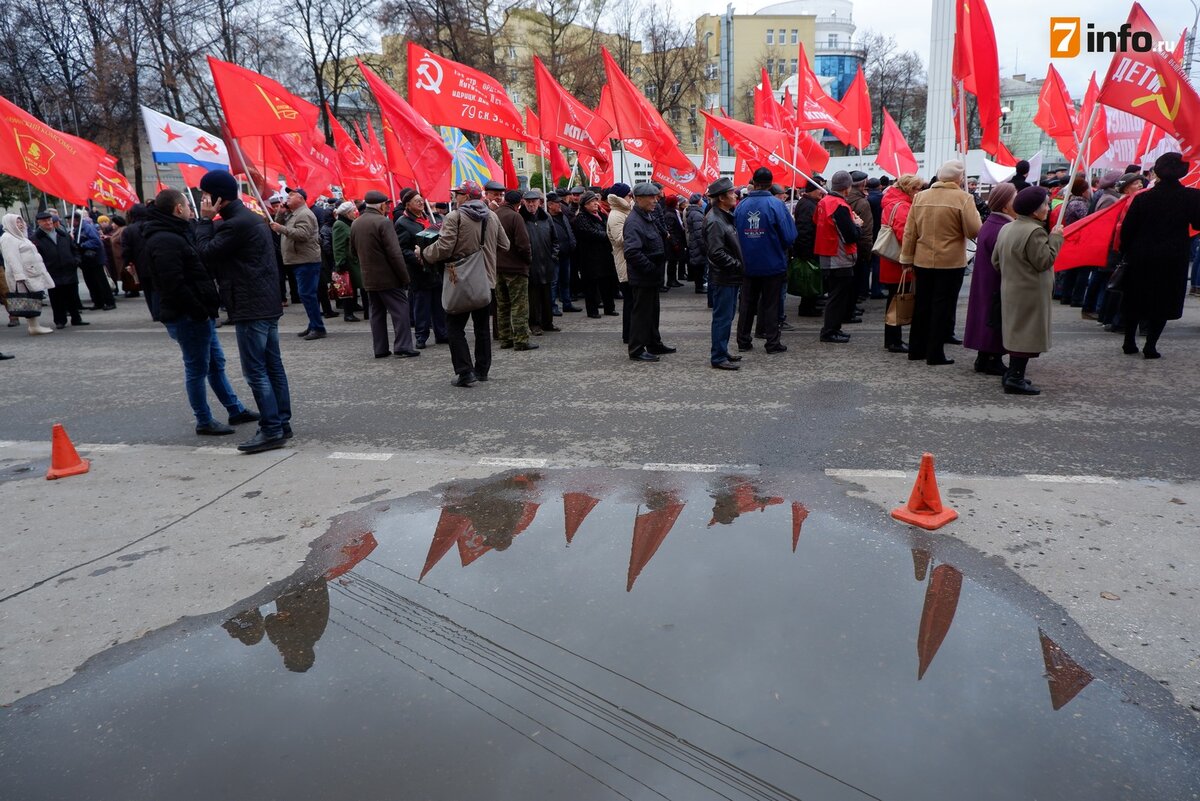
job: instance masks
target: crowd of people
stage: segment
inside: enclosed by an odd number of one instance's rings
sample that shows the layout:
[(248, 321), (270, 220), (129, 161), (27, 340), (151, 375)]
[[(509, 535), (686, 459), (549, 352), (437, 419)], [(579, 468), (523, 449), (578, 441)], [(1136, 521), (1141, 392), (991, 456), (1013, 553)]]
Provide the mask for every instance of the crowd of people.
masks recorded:
[[(869, 298), (886, 299), (883, 348), (931, 366), (950, 365), (946, 344), (976, 350), (975, 372), (1000, 377), (1004, 393), (1038, 395), (1026, 372), (1030, 360), (1051, 348), (1051, 305), (1056, 299), (1125, 337), (1124, 352), (1135, 353), (1140, 329), (1145, 359), (1160, 358), (1157, 344), (1167, 321), (1181, 318), (1200, 217), (1200, 191), (1180, 185), (1188, 167), (1177, 152), (1160, 157), (1150, 174), (1109, 172), (1095, 182), (1051, 174), (1043, 185), (1029, 184), (1025, 162), (1011, 180), (982, 195), (959, 161), (945, 162), (930, 183), (913, 174), (876, 180), (859, 171), (814, 176), (792, 195), (762, 166), (746, 188), (720, 177), (701, 195), (665, 197), (661, 185), (649, 182), (543, 192), (467, 182), (453, 189), (453, 204), (432, 204), (408, 187), (394, 199), (374, 190), (358, 201), (315, 199), (298, 187), (269, 197), (264, 214), (245, 206), (237, 178), (219, 169), (202, 178), (200, 204), (170, 188), (122, 218), (77, 214), (67, 226), (52, 209), (40, 212), (32, 235), (19, 215), (5, 215), (0, 239), (11, 326), (24, 317), (31, 336), (55, 331), (38, 323), (42, 296), (48, 296), (56, 328), (85, 325), (77, 278), (82, 273), (95, 311), (114, 309), (119, 288), (126, 297), (144, 296), (150, 314), (179, 345), (198, 435), (230, 435), (240, 423), (258, 422), (258, 431), (238, 448), (250, 453), (282, 447), (292, 435), (290, 391), (279, 344), (278, 322), (288, 301), (303, 305), (307, 326), (298, 336), (310, 343), (327, 337), (326, 320), (369, 321), (374, 358), (416, 358), (432, 343), (448, 345), (456, 388), (489, 381), (493, 345), (518, 352), (537, 350), (537, 338), (561, 331), (564, 315), (617, 316), (628, 359), (651, 364), (674, 352), (660, 331), (660, 294), (690, 284), (711, 310), (710, 365), (733, 372), (759, 337), (767, 354), (786, 353), (787, 295), (797, 296), (797, 315), (822, 318), (818, 342), (846, 346)], [(1122, 210), (1106, 263), (1053, 272), (1065, 226), (1107, 209), (1124, 195), (1136, 195)], [(225, 357), (215, 330), (220, 324), (234, 327), (241, 365), (258, 411), (245, 408), (225, 376)], [(956, 337), (956, 313), (973, 242), (977, 243), (963, 339)], [(211, 415), (206, 386), (226, 409), (228, 425)], [(473, 326), (474, 351), (466, 339), (467, 322)]]

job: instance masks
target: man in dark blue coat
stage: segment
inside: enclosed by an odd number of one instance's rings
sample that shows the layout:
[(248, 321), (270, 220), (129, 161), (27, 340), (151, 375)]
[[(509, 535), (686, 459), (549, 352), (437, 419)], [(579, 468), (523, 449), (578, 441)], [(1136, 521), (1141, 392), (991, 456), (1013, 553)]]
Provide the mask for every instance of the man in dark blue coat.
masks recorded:
[(774, 175), (767, 167), (759, 167), (752, 176), (753, 190), (736, 206), (735, 219), (745, 265), (745, 276), (740, 300), (737, 333), (738, 350), (745, 351), (753, 349), (752, 333), (755, 314), (759, 317), (766, 342), (766, 353), (779, 353), (787, 350), (780, 340), (779, 315), (780, 296), (786, 277), (789, 254), (796, 235), (795, 224), (785, 205), (770, 193)]
[(663, 345), (659, 330), (659, 287), (663, 278), (667, 257), (666, 243), (653, 217), (660, 190), (653, 183), (640, 183), (633, 189), (635, 204), (627, 219), (623, 230), (624, 250), (632, 299), (628, 353), (631, 361), (658, 362), (660, 355), (674, 353), (676, 349)]

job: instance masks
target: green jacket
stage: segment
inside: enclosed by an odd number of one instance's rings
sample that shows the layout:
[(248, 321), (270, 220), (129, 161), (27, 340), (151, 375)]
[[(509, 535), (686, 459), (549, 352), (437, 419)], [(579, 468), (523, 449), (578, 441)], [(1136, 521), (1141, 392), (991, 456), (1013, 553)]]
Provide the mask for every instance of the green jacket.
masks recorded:
[(334, 265), (337, 270), (348, 270), (351, 276), (352, 284), (355, 289), (362, 289), (362, 277), (360, 265), (350, 247), (350, 223), (343, 217), (339, 216), (334, 223), (332, 232)]

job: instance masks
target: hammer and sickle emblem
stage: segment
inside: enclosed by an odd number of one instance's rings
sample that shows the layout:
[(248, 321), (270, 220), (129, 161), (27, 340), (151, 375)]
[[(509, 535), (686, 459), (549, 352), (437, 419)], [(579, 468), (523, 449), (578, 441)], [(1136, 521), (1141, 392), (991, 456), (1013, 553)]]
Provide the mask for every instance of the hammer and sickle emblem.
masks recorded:
[(419, 79), (415, 85), (416, 88), (439, 94), (443, 76), (441, 67), (431, 56), (427, 55), (422, 57), (416, 68)]
[(1130, 105), (1135, 108), (1147, 103), (1156, 102), (1161, 114), (1168, 120), (1173, 122), (1179, 111), (1181, 100), (1181, 88), (1176, 81), (1175, 90), (1174, 107), (1169, 107), (1163, 93), (1167, 88), (1166, 76), (1159, 71), (1160, 90), (1156, 93), (1132, 100)]

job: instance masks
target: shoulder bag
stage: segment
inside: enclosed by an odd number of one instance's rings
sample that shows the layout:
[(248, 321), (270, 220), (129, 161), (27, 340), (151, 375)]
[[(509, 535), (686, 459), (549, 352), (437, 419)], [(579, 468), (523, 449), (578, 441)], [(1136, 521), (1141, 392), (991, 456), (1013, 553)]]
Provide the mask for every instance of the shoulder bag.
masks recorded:
[(902, 272), (900, 281), (885, 313), (885, 324), (892, 326), (900, 326), (909, 325), (912, 320), (915, 301), (915, 291), (913, 271), (910, 267), (905, 267)]
[(889, 220), (882, 225), (872, 248), (872, 253), (882, 258), (886, 258), (892, 261), (899, 261), (901, 250), (901, 245), (895, 234), (892, 225), (900, 204), (896, 203), (893, 207)]
[(480, 222), (480, 247), (474, 252), (446, 265), (443, 275), (442, 302), (445, 311), (450, 314), (458, 314), (475, 310), (491, 304), (491, 289), (487, 274), (484, 248), (487, 218)]

